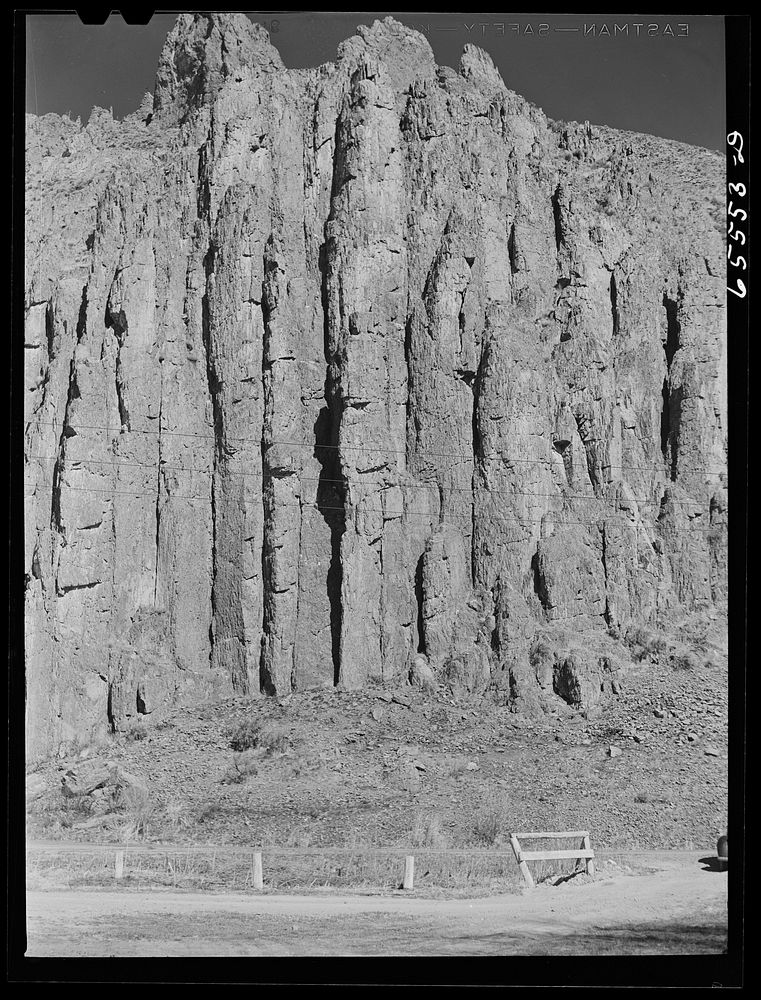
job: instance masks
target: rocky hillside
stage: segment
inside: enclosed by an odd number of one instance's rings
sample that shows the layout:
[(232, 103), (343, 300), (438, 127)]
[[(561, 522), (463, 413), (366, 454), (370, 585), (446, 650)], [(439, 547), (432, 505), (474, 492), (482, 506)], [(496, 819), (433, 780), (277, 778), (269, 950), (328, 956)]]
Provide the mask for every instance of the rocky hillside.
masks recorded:
[(447, 683), (477, 695), (491, 689), (513, 710), (531, 712), (555, 699), (592, 707), (615, 682), (625, 637), (674, 613), (721, 603), (726, 589), (726, 409), (722, 158), (717, 153), (611, 129), (557, 124), (507, 88), (485, 52), (466, 45), (458, 72), (436, 65), (425, 37), (387, 18), (341, 44), (335, 62), (310, 70), (287, 70), (265, 32), (240, 14), (182, 14), (166, 40), (152, 98), (122, 122), (96, 108), (86, 125), (53, 115), (27, 117), (26, 412), (26, 636), (29, 757), (209, 698), (277, 694), (308, 688)]
[[(727, 823), (727, 711), (726, 630), (721, 611), (711, 609), (679, 618), (679, 640), (655, 642), (642, 631), (624, 680), (603, 708), (576, 710), (558, 699), (537, 717), (508, 711), (493, 699), (454, 695), (441, 684), (437, 690), (378, 688), (349, 691), (334, 687), (293, 692), (281, 698), (235, 697), (182, 709), (155, 725), (142, 722), (42, 764), (27, 778), (27, 841), (134, 842), (315, 849), (403, 847), (509, 849), (509, 831), (590, 829), (595, 849), (714, 848)], [(519, 876), (512, 856), (501, 875)], [(305, 852), (311, 881), (317, 856)], [(465, 885), (480, 881), (475, 872)]]

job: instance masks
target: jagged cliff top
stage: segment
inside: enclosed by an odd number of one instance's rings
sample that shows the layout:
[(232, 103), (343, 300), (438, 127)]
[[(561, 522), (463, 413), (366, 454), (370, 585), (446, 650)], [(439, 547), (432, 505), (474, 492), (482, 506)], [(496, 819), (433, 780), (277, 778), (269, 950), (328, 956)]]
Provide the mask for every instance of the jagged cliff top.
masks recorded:
[(27, 115), (27, 201), (30, 205), (43, 193), (39, 184), (44, 180), (45, 198), (54, 190), (85, 200), (89, 181), (118, 169), (124, 152), (153, 160), (181, 139), (177, 129), (191, 113), (211, 104), (226, 86), (275, 74), (283, 79), (318, 89), (337, 73), (348, 78), (358, 73), (377, 77), (399, 95), (416, 86), (434, 86), (464, 98), (464, 106), (479, 115), (486, 101), (496, 100), (508, 109), (514, 123), (525, 118), (557, 138), (543, 150), (547, 167), (599, 190), (601, 200), (623, 174), (636, 171), (643, 183), (656, 178), (660, 188), (675, 194), (679, 213), (688, 227), (697, 208), (708, 201), (714, 227), (723, 232), (724, 159), (719, 152), (669, 139), (588, 123), (552, 121), (537, 107), (508, 88), (488, 53), (472, 44), (465, 44), (458, 71), (438, 65), (426, 36), (390, 17), (357, 27), (357, 33), (338, 45), (336, 60), (312, 69), (287, 69), (264, 28), (241, 13), (182, 13), (169, 33), (160, 56), (153, 95), (146, 94), (137, 110), (120, 121), (110, 111), (95, 106), (85, 124), (60, 114)]
[[(335, 60), (307, 70), (288, 70), (265, 28), (240, 12), (181, 13), (168, 35), (159, 60), (152, 100), (148, 94), (134, 114), (123, 119), (122, 125), (150, 124), (152, 112), (163, 117), (185, 113), (188, 109), (211, 101), (229, 78), (241, 80), (249, 74), (276, 72), (324, 76), (343, 64), (362, 62), (382, 64), (396, 87), (406, 87), (415, 79), (437, 77), (449, 81), (458, 77), (483, 91), (509, 93), (524, 104), (527, 111), (538, 113), (555, 129), (582, 127), (577, 121), (564, 122), (547, 117), (542, 110), (508, 88), (488, 52), (470, 43), (464, 46), (457, 74), (448, 66), (437, 66), (434, 53), (425, 35), (389, 16), (375, 21), (371, 26), (359, 25), (356, 34), (339, 44)], [(610, 142), (627, 142), (635, 147), (638, 154), (651, 156), (655, 165), (673, 168), (676, 154), (687, 154), (723, 164), (723, 158), (718, 151), (653, 135), (629, 131), (602, 124), (594, 124), (595, 136)], [(27, 120), (52, 133), (82, 128), (80, 120), (52, 113), (40, 116), (28, 113)], [(95, 106), (86, 125), (92, 135), (115, 122), (110, 112)]]

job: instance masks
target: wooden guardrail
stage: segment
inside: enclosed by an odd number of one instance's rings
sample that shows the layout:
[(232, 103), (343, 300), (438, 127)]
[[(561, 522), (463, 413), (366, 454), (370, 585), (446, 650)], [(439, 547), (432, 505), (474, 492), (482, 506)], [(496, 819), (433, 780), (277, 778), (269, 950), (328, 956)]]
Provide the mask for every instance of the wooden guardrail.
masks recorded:
[[(252, 858), (252, 885), (255, 891), (263, 891), (264, 885), (262, 851), (255, 851)], [(402, 888), (410, 892), (414, 887), (414, 875), (415, 859), (413, 855), (406, 855)], [(117, 880), (123, 878), (125, 873), (125, 864), (126, 850), (119, 849), (115, 851), (114, 870), (114, 876)]]
[[(61, 841), (27, 841), (26, 848), (28, 854), (91, 854), (112, 855), (119, 850), (147, 857), (169, 854), (203, 856), (250, 856), (254, 848), (239, 845), (217, 844), (190, 844), (154, 843), (142, 841), (96, 842)], [(329, 847), (318, 846), (288, 847), (277, 845), (265, 845), (260, 849), (266, 853), (281, 856), (313, 855), (324, 856), (355, 854), (368, 855), (407, 856), (412, 849), (411, 845), (386, 847), (357, 846)], [(686, 848), (605, 848), (597, 850), (596, 857), (634, 857), (662, 858), (691, 857), (701, 853), (715, 853), (715, 844), (706, 847)], [(469, 846), (442, 848), (417, 847), (422, 854), (439, 856), (498, 857), (505, 856), (514, 857), (514, 849), (474, 848)], [(516, 835), (528, 839), (526, 833)], [(544, 836), (559, 836), (555, 833)]]
[[(691, 849), (664, 849), (604, 848), (595, 853), (591, 848), (588, 831), (519, 832), (511, 835), (507, 849), (449, 848), (432, 848), (397, 845), (393, 847), (289, 847), (274, 845), (251, 846), (216, 844), (155, 844), (138, 841), (111, 843), (90, 843), (59, 841), (27, 842), (27, 859), (33, 861), (44, 857), (93, 855), (112, 872), (115, 880), (120, 881), (132, 873), (134, 867), (164, 858), (172, 861), (172, 874), (178, 861), (207, 860), (214, 864), (236, 859), (246, 885), (260, 892), (269, 881), (277, 882), (284, 859), (312, 856), (317, 859), (343, 856), (382, 857), (394, 859), (388, 867), (399, 872), (399, 886), (412, 891), (415, 883), (415, 862), (422, 858), (465, 858), (469, 863), (512, 858), (518, 862), (523, 879), (529, 886), (535, 884), (528, 866), (534, 861), (571, 859), (584, 860), (586, 871), (592, 875), (595, 870), (595, 859), (618, 859), (659, 861), (668, 858), (697, 858), (702, 851)], [(576, 837), (581, 846), (560, 850), (539, 850), (520, 841)]]
[[(511, 845), (523, 877), (528, 886), (533, 887), (535, 883), (527, 864), (527, 861), (584, 859), (586, 874), (594, 875), (594, 853), (591, 847), (589, 831), (541, 831), (539, 832), (522, 832), (510, 834)], [(579, 848), (575, 849), (547, 850), (524, 850), (520, 842), (522, 840), (575, 839), (581, 840)]]

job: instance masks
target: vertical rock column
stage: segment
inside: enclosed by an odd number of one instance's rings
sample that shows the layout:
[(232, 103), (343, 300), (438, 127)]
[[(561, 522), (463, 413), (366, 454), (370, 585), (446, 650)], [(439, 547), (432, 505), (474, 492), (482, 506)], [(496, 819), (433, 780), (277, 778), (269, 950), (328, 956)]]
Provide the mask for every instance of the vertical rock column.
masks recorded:
[(288, 221), (284, 227), (292, 240), (300, 241), (301, 266), (290, 286), (297, 297), (291, 312), (299, 333), (298, 360), (301, 403), (300, 435), (306, 446), (299, 449), (302, 474), (294, 685), (298, 688), (333, 686), (338, 676), (340, 633), (340, 599), (341, 581), (340, 542), (344, 527), (343, 484), (337, 446), (340, 405), (335, 393), (329, 357), (327, 307), (327, 265), (324, 229), (330, 210), (336, 125), (341, 94), (336, 78), (320, 82), (301, 103), (308, 115), (303, 127), (303, 172), (285, 168), (282, 175), (284, 186), (301, 183), (301, 193), (291, 192), (292, 205), (304, 214), (302, 226)]
[(76, 344), (76, 328), (87, 271), (83, 269), (59, 281), (47, 301), (36, 301), (37, 292), (27, 308), (25, 327), (26, 394), (25, 409), (25, 476), (24, 480), (25, 538), (25, 640), (27, 683), (27, 749), (29, 759), (33, 759), (47, 739), (53, 743), (61, 738), (63, 724), (60, 709), (60, 694), (67, 681), (61, 674), (60, 644), (57, 637), (57, 596), (55, 584), (58, 532), (52, 509), (53, 477), (59, 453), (73, 352)]
[(299, 328), (300, 322), (299, 295), (291, 297), (289, 277), (295, 270), (281, 235), (272, 234), (266, 246), (262, 308), (264, 320), (263, 377), (265, 412), (262, 445), (265, 528), (262, 557), (265, 592), (261, 681), (263, 690), (270, 694), (290, 692), (295, 680), (295, 641), (298, 613), (298, 579), (301, 531), (301, 477), (304, 452), (299, 443), (302, 439), (299, 363)]
[[(119, 729), (136, 715), (165, 710), (177, 702), (192, 703), (216, 690), (229, 690), (229, 683), (209, 670), (212, 566), (210, 483), (213, 450), (201, 311), (202, 282), (199, 278), (193, 215), (187, 208), (195, 202), (195, 183), (186, 157), (180, 157), (167, 169), (147, 174), (143, 181), (117, 191), (116, 214), (103, 202), (105, 225), (96, 262), (107, 269), (104, 289), (93, 283), (94, 301), (107, 303), (103, 353), (113, 367), (109, 424), (115, 426), (111, 448), (114, 462), (113, 649), (110, 664), (110, 722)], [(119, 257), (111, 266), (110, 255), (122, 244)]]
[[(345, 482), (346, 526), (341, 542), (342, 586), (339, 684), (352, 688), (383, 677), (384, 651), (384, 563), (393, 557), (394, 543), (387, 534), (402, 515), (402, 494), (396, 483), (405, 461), (406, 375), (404, 344), (407, 262), (403, 231), (405, 216), (405, 189), (399, 120), (393, 88), (382, 83), (383, 64), (369, 58), (356, 69), (338, 121), (333, 205), (326, 231), (327, 240), (329, 348), (338, 404), (341, 474)], [(410, 584), (406, 611), (400, 618), (411, 625), (415, 617), (413, 594)]]
[[(331, 422), (326, 408), (324, 323), (320, 250), (325, 220), (328, 214), (332, 168), (322, 169), (335, 129), (335, 104), (329, 100), (330, 123), (318, 112), (309, 79), (283, 77), (275, 81), (270, 111), (277, 124), (277, 140), (272, 149), (273, 201), (272, 231), (266, 246), (262, 309), (264, 324), (263, 375), (265, 410), (262, 444), (265, 517), (262, 561), (265, 589), (261, 675), (262, 690), (271, 693), (286, 693), (296, 687), (332, 685), (334, 680), (331, 592), (335, 590), (333, 555), (336, 509), (334, 482), (339, 474), (328, 469), (336, 454), (331, 447)], [(327, 129), (324, 154), (315, 156), (315, 134)]]
[(240, 692), (258, 691), (263, 604), (262, 546), (263, 542), (262, 442), (264, 414), (264, 388), (262, 382), (263, 345), (265, 337), (262, 304), (265, 248), (269, 227), (266, 199), (247, 183), (229, 187), (219, 207), (213, 238), (205, 260), (207, 278), (203, 317), (209, 392), (212, 402), (215, 444), (215, 465), (213, 491), (214, 564), (212, 661)]

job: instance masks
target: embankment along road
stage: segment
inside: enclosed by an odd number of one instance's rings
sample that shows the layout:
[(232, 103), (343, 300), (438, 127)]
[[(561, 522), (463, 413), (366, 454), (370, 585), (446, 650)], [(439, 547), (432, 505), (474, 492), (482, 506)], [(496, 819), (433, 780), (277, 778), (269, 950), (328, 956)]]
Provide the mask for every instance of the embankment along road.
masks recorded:
[(727, 875), (684, 859), (685, 863), (644, 875), (599, 875), (591, 882), (542, 885), (521, 894), (470, 899), (426, 899), (400, 895), (348, 895), (329, 893), (302, 895), (119, 890), (88, 891), (31, 891), (27, 893), (28, 956), (185, 956), (382, 955), (719, 954), (726, 948), (727, 906)]

